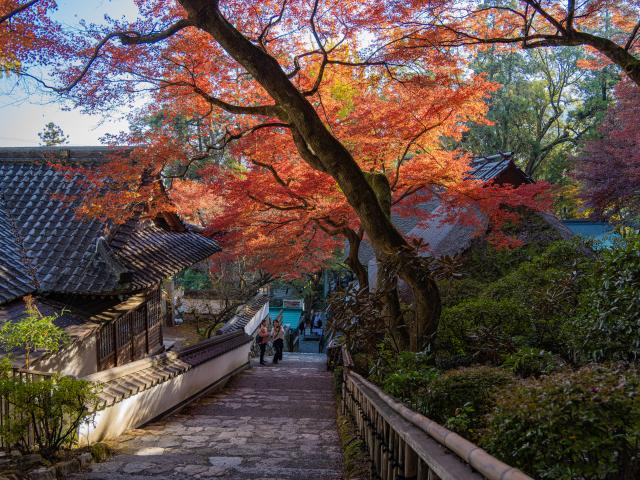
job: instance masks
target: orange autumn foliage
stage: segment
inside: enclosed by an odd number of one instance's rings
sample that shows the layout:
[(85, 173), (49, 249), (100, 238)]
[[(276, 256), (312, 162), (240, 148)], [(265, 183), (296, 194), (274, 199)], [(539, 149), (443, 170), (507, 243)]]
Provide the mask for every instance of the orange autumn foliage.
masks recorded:
[[(144, 113), (161, 115), (160, 123), (111, 140), (134, 147), (126, 158), (114, 154), (113, 161), (84, 172), (89, 184), (79, 213), (123, 221), (131, 211), (131, 204), (145, 205), (149, 215), (174, 206), (167, 201), (166, 188), (180, 212), (205, 223), (230, 255), (252, 253), (266, 271), (291, 274), (311, 270), (329, 261), (344, 242), (345, 228), (362, 235), (361, 219), (333, 174), (312, 161), (314, 151), (280, 107), (287, 99), (274, 94), (221, 43), (187, 19), (181, 2), (166, 0), (138, 0), (139, 18), (134, 22), (109, 18), (105, 25), (89, 25), (87, 32), (68, 33), (67, 43), (74, 46), (76, 56), (52, 73), (79, 107), (95, 113), (133, 104), (142, 94), (151, 99)], [(544, 184), (515, 190), (483, 185), (466, 179), (469, 158), (450, 146), (464, 134), (466, 121), (482, 122), (486, 110), (485, 99), (497, 86), (469, 72), (465, 52), (436, 46), (446, 44), (449, 34), (433, 22), (421, 27), (406, 20), (443, 14), (454, 4), (444, 0), (401, 3), (345, 0), (271, 0), (256, 2), (232, 0), (220, 2), (221, 11), (247, 40), (264, 52), (310, 104), (325, 126), (353, 158), (362, 171), (385, 175), (397, 210), (413, 214), (416, 206), (437, 192), (444, 204), (450, 206), (452, 221), (474, 222), (463, 213), (469, 201), (478, 205), (495, 227), (497, 244), (511, 244), (511, 240), (498, 234), (500, 225), (515, 218), (502, 205), (545, 208)], [(192, 159), (204, 160), (224, 148), (234, 162), (213, 162), (194, 173)], [(173, 126), (182, 118), (207, 127), (206, 139), (199, 128), (178, 132)], [(180, 179), (183, 172), (196, 178)]]

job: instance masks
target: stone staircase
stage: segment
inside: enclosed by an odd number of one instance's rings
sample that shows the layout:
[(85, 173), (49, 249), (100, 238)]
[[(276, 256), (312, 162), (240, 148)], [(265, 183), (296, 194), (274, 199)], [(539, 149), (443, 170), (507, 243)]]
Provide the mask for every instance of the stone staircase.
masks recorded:
[(322, 354), (285, 353), (284, 360), (279, 365), (254, 366), (233, 379), (225, 389), (201, 398), (179, 412), (140, 429), (130, 431), (111, 444), (116, 453), (108, 462), (93, 465), (92, 471), (70, 477), (76, 479), (97, 480), (188, 479), (211, 478), (269, 480), (274, 479), (325, 480), (342, 478), (342, 456), (336, 429), (336, 408), (332, 374), (326, 371), (326, 356)]

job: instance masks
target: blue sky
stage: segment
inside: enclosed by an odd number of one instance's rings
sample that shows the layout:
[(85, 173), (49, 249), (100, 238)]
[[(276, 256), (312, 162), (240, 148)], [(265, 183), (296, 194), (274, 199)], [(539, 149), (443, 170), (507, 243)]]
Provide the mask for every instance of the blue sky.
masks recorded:
[[(127, 128), (127, 123), (119, 119), (123, 112), (112, 112), (106, 119), (100, 116), (83, 114), (76, 110), (64, 111), (63, 106), (50, 97), (38, 93), (34, 86), (27, 86), (28, 92), (13, 79), (2, 78), (0, 82), (0, 146), (31, 146), (39, 144), (38, 132), (49, 122), (57, 123), (70, 138), (70, 145), (98, 145), (100, 137), (107, 133), (116, 133)], [(54, 16), (68, 28), (74, 29), (79, 28), (81, 18), (94, 23), (101, 23), (104, 13), (114, 17), (126, 16), (132, 19), (138, 11), (131, 0), (58, 0), (59, 9)]]

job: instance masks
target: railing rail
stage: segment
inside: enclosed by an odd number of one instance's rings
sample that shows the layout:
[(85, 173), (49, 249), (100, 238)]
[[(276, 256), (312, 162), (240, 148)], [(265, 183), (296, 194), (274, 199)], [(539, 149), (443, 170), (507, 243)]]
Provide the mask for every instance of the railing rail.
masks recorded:
[(497, 459), (469, 441), (422, 415), (409, 409), (352, 370), (353, 364), (349, 351), (343, 346), (341, 352), (343, 369), (341, 403), (342, 414), (349, 414), (353, 419), (360, 436), (367, 446), (372, 464), (372, 477), (383, 480), (478, 480), (484, 478), (491, 480), (532, 480), (529, 476)]

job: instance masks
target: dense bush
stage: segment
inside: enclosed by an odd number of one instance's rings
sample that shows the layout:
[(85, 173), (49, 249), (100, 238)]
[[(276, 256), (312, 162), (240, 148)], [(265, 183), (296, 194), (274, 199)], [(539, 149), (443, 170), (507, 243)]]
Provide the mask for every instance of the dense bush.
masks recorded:
[(444, 310), (439, 323), (436, 346), (438, 363), (442, 364), (445, 358), (457, 358), (462, 363), (489, 361), (499, 365), (506, 354), (513, 352), (529, 338), (533, 331), (531, 315), (529, 311), (519, 303), (509, 298), (499, 299), (476, 297)]
[(566, 354), (566, 334), (568, 321), (575, 316), (578, 300), (584, 280), (590, 270), (592, 262), (585, 254), (585, 250), (579, 243), (569, 242), (555, 242), (540, 255), (533, 257), (531, 261), (523, 263), (507, 275), (487, 286), (482, 295), (489, 298), (509, 298), (528, 311), (532, 318), (531, 331), (527, 334), (526, 345), (549, 350), (553, 352)]
[[(97, 397), (94, 385), (87, 381), (57, 375), (34, 381), (28, 381), (23, 377), (11, 375), (11, 365), (3, 364), (0, 373), (0, 395), (11, 407), (11, 416), (3, 422), (0, 428), (0, 436), (6, 445), (14, 445), (24, 452), (30, 452), (34, 446), (43, 457), (53, 459), (61, 448), (72, 446), (77, 439), (78, 427), (89, 419), (97, 404)], [(28, 440), (31, 434), (35, 440), (35, 446)]]
[(493, 406), (495, 393), (498, 388), (507, 386), (513, 381), (513, 377), (506, 371), (498, 368), (483, 366), (462, 368), (448, 371), (433, 379), (424, 393), (418, 398), (414, 398), (414, 406), (430, 418), (472, 439), (476, 437), (483, 424), (483, 419)]
[(448, 307), (454, 306), (471, 297), (479, 295), (487, 285), (486, 280), (479, 279), (471, 277), (464, 277), (460, 279), (452, 279), (442, 280), (438, 282), (438, 286), (441, 293), (441, 299), (443, 306)]
[(212, 284), (210, 278), (206, 273), (189, 268), (175, 276), (177, 286), (181, 287), (186, 291), (212, 289)]
[(404, 401), (411, 401), (412, 398), (416, 398), (423, 394), (425, 390), (438, 375), (439, 373), (436, 369), (431, 366), (429, 357), (423, 353), (401, 352), (398, 356), (393, 369), (383, 378), (382, 383), (383, 389), (388, 393)]
[(514, 374), (522, 377), (537, 376), (551, 373), (559, 367), (560, 362), (549, 352), (538, 348), (528, 347), (523, 347), (514, 353), (506, 357), (503, 366), (510, 370)]
[[(640, 478), (640, 372), (627, 364), (593, 364), (576, 371), (567, 368), (567, 362), (578, 366), (584, 362), (638, 361), (640, 352), (640, 236), (627, 236), (615, 248), (594, 253), (578, 242), (556, 242), (539, 251), (532, 247), (519, 252), (497, 253), (488, 249), (475, 251), (468, 261), (469, 272), (462, 281), (442, 282), (444, 307), (432, 353), (420, 356), (386, 357), (384, 375), (377, 379), (388, 392), (405, 401), (409, 406), (486, 448), (503, 461), (518, 467), (535, 477), (544, 479), (625, 480)], [(493, 364), (499, 368), (476, 364)]]
[(620, 240), (613, 249), (602, 251), (589, 278), (588, 284), (580, 298), (581, 308), (574, 327), (575, 356), (582, 360), (638, 360), (640, 356), (640, 235), (631, 235)]
[(439, 366), (452, 366), (474, 362), (491, 362), (497, 365), (519, 348), (529, 346), (569, 356), (567, 334), (572, 334), (572, 328), (567, 326), (575, 315), (579, 296), (590, 261), (581, 245), (573, 242), (555, 242), (541, 253), (521, 263), (503, 277), (486, 284), (479, 294), (472, 291), (470, 297), (444, 309), (438, 329), (436, 348), (436, 356)]
[(637, 479), (640, 474), (640, 379), (638, 370), (599, 366), (589, 366), (575, 372), (567, 371), (529, 381), (501, 392), (489, 420), (487, 429), (482, 439), (483, 446), (507, 463), (520, 468), (536, 478), (560, 480), (581, 479)]

